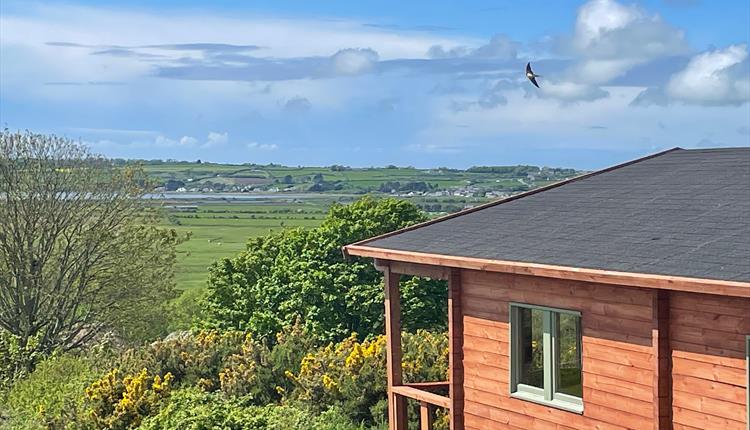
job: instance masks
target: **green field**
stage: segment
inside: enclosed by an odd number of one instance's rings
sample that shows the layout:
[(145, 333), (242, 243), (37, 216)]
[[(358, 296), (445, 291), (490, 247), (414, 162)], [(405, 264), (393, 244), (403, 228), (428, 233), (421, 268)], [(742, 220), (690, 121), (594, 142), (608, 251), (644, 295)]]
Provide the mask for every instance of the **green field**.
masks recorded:
[(178, 288), (182, 290), (201, 289), (205, 287), (208, 274), (208, 268), (213, 262), (225, 257), (230, 257), (245, 249), (248, 238), (262, 236), (285, 228), (302, 227), (313, 227), (319, 225), (333, 199), (311, 198), (311, 199), (288, 201), (263, 201), (224, 203), (203, 200), (195, 201), (165, 201), (164, 206), (168, 215), (163, 224), (182, 233), (190, 233), (190, 239), (178, 248), (178, 261), (176, 269), (176, 280)]

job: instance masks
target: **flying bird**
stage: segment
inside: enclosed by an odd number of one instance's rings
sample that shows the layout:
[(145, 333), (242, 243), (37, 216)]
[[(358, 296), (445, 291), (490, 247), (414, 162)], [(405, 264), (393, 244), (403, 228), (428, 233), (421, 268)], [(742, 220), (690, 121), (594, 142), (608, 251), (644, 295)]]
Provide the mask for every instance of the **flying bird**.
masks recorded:
[(536, 80), (536, 77), (542, 77), (539, 75), (535, 74), (532, 70), (529, 62), (526, 67), (526, 76), (530, 81), (530, 82), (538, 88), (539, 88), (539, 86)]

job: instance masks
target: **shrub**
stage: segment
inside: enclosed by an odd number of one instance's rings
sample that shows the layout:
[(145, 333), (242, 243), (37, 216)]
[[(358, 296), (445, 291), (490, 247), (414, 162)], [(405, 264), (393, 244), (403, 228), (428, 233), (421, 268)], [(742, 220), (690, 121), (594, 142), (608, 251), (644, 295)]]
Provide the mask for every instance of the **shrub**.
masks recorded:
[(268, 426), (270, 411), (266, 408), (248, 405), (237, 399), (228, 399), (218, 393), (208, 393), (196, 388), (189, 388), (176, 391), (157, 414), (144, 420), (139, 430), (198, 430), (211, 429), (234, 430), (266, 430)]
[[(299, 374), (288, 373), (288, 377), (298, 384), (291, 397), (321, 411), (321, 407), (334, 405), (342, 408), (354, 422), (376, 423), (384, 420), (387, 409), (386, 357), (385, 353), (386, 339), (383, 335), (361, 342), (357, 341), (357, 336), (354, 334), (338, 344), (331, 344), (305, 356), (301, 363)], [(421, 330), (414, 334), (404, 333), (402, 341), (404, 353), (402, 366), (406, 382), (440, 381), (446, 379), (448, 342), (446, 334), (435, 334)]]
[(143, 419), (158, 410), (163, 399), (169, 396), (173, 377), (169, 372), (162, 377), (158, 375), (152, 376), (145, 368), (136, 374), (122, 376), (118, 369), (114, 369), (86, 389), (86, 400), (85, 415), (81, 418), (90, 420), (96, 428), (112, 430), (129, 429), (137, 428)]
[(365, 430), (364, 425), (354, 425), (340, 409), (332, 408), (317, 416), (303, 407), (294, 405), (278, 405), (254, 406), (242, 398), (228, 398), (218, 393), (207, 393), (194, 388), (176, 391), (158, 414), (144, 420), (138, 430), (198, 430), (211, 429), (236, 430)]
[(0, 398), (12, 386), (14, 381), (29, 373), (38, 360), (42, 358), (43, 354), (36, 352), (37, 337), (30, 338), (28, 343), (22, 344), (21, 338), (4, 329), (0, 328)]
[(155, 374), (164, 375), (168, 373), (172, 374), (175, 386), (192, 386), (199, 385), (209, 391), (218, 389), (220, 385), (219, 375), (222, 370), (226, 368), (230, 357), (236, 354), (241, 354), (246, 344), (253, 342), (245, 333), (237, 331), (227, 331), (205, 330), (193, 333), (187, 332), (176, 333), (163, 340), (157, 341), (147, 346), (127, 351), (120, 362), (119, 367), (125, 372), (135, 372), (142, 368), (146, 368)]
[[(290, 229), (247, 241), (247, 250), (230, 259), (224, 259), (212, 265), (205, 305), (206, 325), (217, 328), (248, 330), (259, 340), (273, 340), (274, 334), (301, 317), (307, 332), (323, 343), (345, 339), (352, 332), (357, 332), (362, 339), (382, 332), (384, 327), (382, 274), (375, 269), (371, 262), (357, 257), (345, 262), (340, 246), (424, 221), (427, 217), (412, 203), (391, 199), (377, 200), (367, 197), (349, 205), (334, 204), (322, 224), (314, 229)], [(445, 282), (408, 277), (403, 284), (404, 329), (410, 331), (422, 328), (441, 330), (446, 327), (446, 311), (447, 290)]]
[(29, 376), (17, 382), (8, 395), (7, 400), (10, 416), (10, 428), (36, 428), (59, 429), (65, 428), (67, 422), (75, 420), (76, 414), (81, 408), (85, 389), (92, 381), (96, 380), (98, 370), (90, 358), (66, 354), (42, 361)]

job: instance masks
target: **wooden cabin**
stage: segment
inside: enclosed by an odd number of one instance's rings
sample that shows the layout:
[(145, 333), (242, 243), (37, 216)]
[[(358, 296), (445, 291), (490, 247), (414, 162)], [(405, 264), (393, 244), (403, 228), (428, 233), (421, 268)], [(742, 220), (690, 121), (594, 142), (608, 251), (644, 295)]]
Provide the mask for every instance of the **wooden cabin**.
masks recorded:
[[(421, 429), (432, 427), (432, 408), (447, 408), (453, 430), (532, 429), (557, 430), (682, 429), (748, 430), (750, 331), (750, 148), (684, 150), (677, 148), (344, 247), (347, 255), (374, 258), (376, 266), (384, 272), (386, 329), (388, 344), (389, 425), (392, 430), (406, 429), (406, 398), (421, 402)], [(417, 384), (403, 383), (401, 369), (399, 278), (406, 274), (449, 280), (449, 380)], [(440, 395), (435, 390), (447, 387), (449, 395)]]

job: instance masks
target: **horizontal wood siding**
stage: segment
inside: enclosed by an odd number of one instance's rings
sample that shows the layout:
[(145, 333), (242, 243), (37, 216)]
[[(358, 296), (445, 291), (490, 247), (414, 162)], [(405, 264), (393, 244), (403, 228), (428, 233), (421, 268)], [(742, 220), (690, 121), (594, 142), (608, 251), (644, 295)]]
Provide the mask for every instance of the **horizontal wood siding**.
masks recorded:
[[(653, 291), (645, 289), (614, 287), (610, 285), (466, 270), (462, 274), (462, 297), (464, 340), (464, 408), (466, 429), (548, 429), (561, 430), (570, 429), (613, 430), (654, 428), (654, 375), (652, 335), (653, 321)], [(583, 415), (509, 397), (509, 305), (511, 301), (579, 311), (582, 315), (584, 408)], [(728, 327), (733, 320), (722, 321), (722, 327)]]
[(670, 321), (670, 334), (672, 351), (673, 395), (673, 418), (676, 429), (707, 429), (746, 430), (746, 388), (747, 381), (745, 336), (750, 333), (750, 300), (699, 294), (673, 292), (671, 298)]

